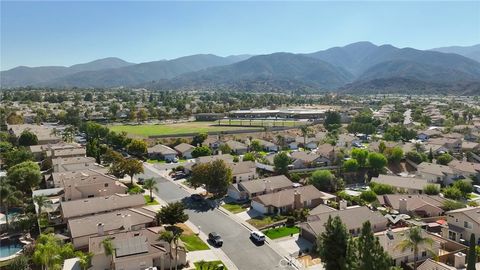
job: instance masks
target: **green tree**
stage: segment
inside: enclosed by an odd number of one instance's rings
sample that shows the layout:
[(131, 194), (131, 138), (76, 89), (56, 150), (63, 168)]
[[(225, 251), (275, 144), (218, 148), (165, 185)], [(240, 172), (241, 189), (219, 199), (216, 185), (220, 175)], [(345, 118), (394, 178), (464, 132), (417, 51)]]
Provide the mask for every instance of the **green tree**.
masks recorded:
[(18, 144), (21, 146), (26, 146), (37, 145), (38, 143), (38, 139), (36, 135), (32, 132), (28, 130), (24, 130), (18, 139)]
[(387, 148), (387, 158), (390, 162), (398, 164), (401, 160), (403, 157), (403, 150), (399, 147), (395, 147), (389, 150)]
[(465, 204), (461, 203), (461, 202), (449, 199), (443, 202), (442, 207), (445, 211), (449, 211), (458, 209), (466, 207), (465, 206)]
[(91, 265), (91, 260), (93, 256), (93, 254), (89, 252), (84, 253), (86, 252), (77, 251), (76, 253), (75, 251), (75, 256), (77, 257), (82, 270), (87, 270)]
[(143, 173), (144, 171), (142, 162), (136, 159), (125, 159), (124, 162), (121, 163), (121, 167), (123, 168), (123, 172), (131, 177), (131, 185), (133, 185), (133, 176), (140, 173)]
[(93, 97), (92, 93), (88, 92), (90, 93), (86, 93), (84, 97), (84, 101), (93, 102)]
[(330, 132), (338, 129), (341, 127), (341, 116), (338, 112), (329, 110), (329, 111), (326, 112), (324, 124), (323, 124), (326, 129)]
[(182, 202), (175, 202), (173, 203), (169, 203), (167, 206), (163, 206), (159, 211), (156, 216), (159, 223), (168, 225), (173, 226), (178, 223), (183, 223), (187, 221), (189, 217), (188, 216), (188, 215), (184, 213), (185, 207)]
[(417, 269), (418, 254), (419, 250), (419, 246), (427, 245), (432, 246), (433, 244), (433, 240), (427, 236), (428, 237), (424, 237), (422, 233), (422, 229), (419, 227), (412, 227), (405, 235), (405, 239), (404, 239), (398, 243), (398, 244), (395, 248), (400, 250), (404, 252), (411, 249), (413, 250), (414, 258), (413, 266), (415, 270)]
[(127, 150), (130, 154), (135, 155), (140, 157), (145, 155), (147, 152), (147, 145), (144, 140), (133, 139), (127, 146)]
[(466, 270), (475, 270), (476, 268), (476, 261), (477, 263), (476, 253), (475, 246), (476, 248), (475, 235), (472, 233), (470, 237), (469, 246), (468, 256), (467, 259), (468, 259), (467, 268)]
[(199, 134), (193, 137), (192, 144), (194, 146), (198, 146), (200, 145), (207, 139), (208, 135), (207, 133), (199, 133)]
[(317, 239), (317, 245), (319, 254), (322, 261), (326, 270), (347, 270), (346, 266), (347, 264), (347, 254), (348, 234), (345, 226), (337, 215), (334, 219), (330, 215), (325, 225), (325, 230)]
[(137, 120), (139, 123), (142, 122), (146, 121), (148, 117), (148, 114), (146, 110), (142, 108), (138, 111), (136, 117), (137, 115)]
[(6, 230), (8, 231), (9, 225), (9, 209), (14, 206), (18, 206), (22, 205), (22, 201), (21, 199), (23, 196), (22, 192), (19, 191), (14, 188), (16, 187), (6, 184), (1, 178), (0, 181), (0, 199), (1, 205), (5, 211)]
[(427, 184), (424, 188), (423, 190), (425, 194), (430, 195), (438, 195), (440, 192), (440, 190), (437, 185), (431, 184)]
[(387, 184), (386, 184), (371, 182), (370, 185), (371, 190), (377, 195), (392, 194), (396, 193), (395, 192), (395, 188)]
[(104, 249), (104, 252), (106, 256), (110, 258), (110, 269), (113, 269), (113, 258), (115, 250), (111, 237), (106, 237), (108, 238), (103, 239), (101, 243)]
[(15, 257), (8, 266), (8, 269), (13, 270), (30, 270), (29, 260), (27, 256), (23, 254), (19, 254), (21, 255)]
[(306, 140), (311, 131), (310, 127), (305, 125), (301, 127), (300, 130), (304, 139), (303, 147), (307, 146), (306, 145)]
[(256, 159), (254, 154), (250, 152), (248, 152), (243, 155), (243, 159), (241, 160), (246, 161), (255, 161)]
[(208, 156), (212, 155), (212, 153), (211, 149), (207, 146), (198, 146), (200, 147), (196, 147), (192, 152), (192, 157), (196, 158), (199, 157), (204, 156)]
[(322, 191), (330, 191), (332, 190), (332, 186), (335, 179), (335, 176), (328, 170), (317, 170), (312, 173), (312, 174), (308, 181), (308, 183), (313, 185), (318, 189)]
[(427, 158), (423, 153), (423, 155), (420, 153), (416, 151), (410, 151), (405, 154), (406, 159), (407, 159), (417, 164), (423, 163), (422, 162), (427, 160)]
[(433, 161), (434, 156), (433, 153), (432, 148), (431, 149), (430, 147), (428, 156), (428, 160), (431, 164)]
[(16, 188), (25, 193), (31, 193), (33, 188), (38, 186), (42, 178), (42, 174), (41, 174), (39, 165), (37, 163), (30, 161), (25, 161), (14, 166), (10, 168), (7, 172), (7, 177), (10, 183), (12, 183)]
[(356, 256), (357, 260), (357, 267), (354, 269), (363, 270), (381, 270), (388, 269), (391, 265), (391, 257), (384, 250), (377, 237), (374, 236), (370, 222), (368, 220), (363, 224), (361, 232), (357, 240), (357, 245), (358, 255)]
[(290, 165), (291, 161), (291, 160), (287, 153), (285, 152), (280, 152), (282, 153), (278, 153), (274, 158), (274, 169), (277, 174), (288, 175), (288, 166)]
[(259, 152), (263, 150), (263, 148), (258, 140), (253, 140), (250, 145), (250, 150), (257, 152)]
[(350, 172), (348, 173), (355, 172), (359, 169), (359, 165), (357, 160), (355, 159), (348, 159), (350, 160), (346, 160), (343, 164), (343, 168), (345, 172)]
[(458, 180), (454, 182), (453, 187), (454, 187), (461, 191), (462, 195), (462, 197), (467, 198), (468, 194), (472, 192), (473, 192), (473, 187), (470, 180)]
[(156, 187), (156, 182), (153, 178), (149, 178), (144, 181), (143, 188), (149, 190), (150, 202), (153, 202), (153, 194), (152, 196), (153, 191), (159, 192), (157, 191), (159, 190), (157, 186)]
[(442, 192), (445, 198), (446, 198), (454, 200), (460, 200), (458, 199), (462, 198), (462, 193), (458, 188), (454, 187), (446, 187), (448, 188), (444, 188)]
[(363, 191), (360, 195), (360, 199), (361, 199), (366, 202), (369, 203), (375, 202), (377, 199), (377, 194), (372, 190), (365, 190), (367, 191)]
[(437, 164), (445, 165), (449, 165), (447, 164), (450, 163), (453, 159), (453, 158), (450, 154), (446, 153), (444, 153), (437, 157)]
[(383, 169), (387, 164), (387, 160), (383, 154), (371, 152), (371, 153), (368, 154), (368, 163), (372, 170), (374, 174), (378, 175)]
[(194, 188), (205, 185), (207, 191), (214, 194), (214, 195), (219, 196), (226, 194), (229, 185), (232, 181), (232, 170), (228, 166), (223, 160), (216, 160), (209, 163), (198, 164), (193, 167), (192, 172), (192, 176), (189, 181)]
[(2, 153), (2, 157), (5, 165), (7, 168), (11, 168), (13, 166), (26, 161), (33, 161), (34, 159), (33, 154), (25, 148), (23, 147), (19, 147), (21, 148), (15, 148), (9, 151)]
[(351, 155), (353, 159), (357, 160), (358, 164), (360, 168), (364, 168), (366, 166), (366, 162), (369, 154), (367, 150), (358, 148), (354, 148), (351, 152)]

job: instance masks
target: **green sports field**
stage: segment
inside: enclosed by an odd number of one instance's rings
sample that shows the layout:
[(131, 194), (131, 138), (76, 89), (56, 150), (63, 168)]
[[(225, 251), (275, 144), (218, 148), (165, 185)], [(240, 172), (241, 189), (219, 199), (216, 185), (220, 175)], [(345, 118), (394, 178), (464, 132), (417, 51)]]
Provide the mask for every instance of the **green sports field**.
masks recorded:
[(216, 122), (187, 122), (183, 123), (168, 124), (154, 125), (115, 125), (109, 126), (109, 129), (116, 132), (120, 132), (124, 131), (132, 135), (142, 136), (147, 137), (151, 136), (166, 135), (185, 134), (192, 133), (213, 132), (239, 130), (252, 129), (256, 127), (215, 126)]

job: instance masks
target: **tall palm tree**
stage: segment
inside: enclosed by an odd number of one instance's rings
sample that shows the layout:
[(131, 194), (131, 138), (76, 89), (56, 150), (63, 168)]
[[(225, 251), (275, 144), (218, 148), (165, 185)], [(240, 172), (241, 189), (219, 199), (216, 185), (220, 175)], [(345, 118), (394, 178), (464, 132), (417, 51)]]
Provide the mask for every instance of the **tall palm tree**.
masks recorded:
[(304, 138), (304, 143), (303, 147), (305, 147), (306, 143), (306, 139), (308, 135), (310, 132), (310, 128), (306, 125), (305, 125), (300, 128), (302, 135)]
[(178, 240), (180, 237), (183, 231), (181, 228), (174, 226), (173, 235), (174, 237), (173, 241), (175, 244), (175, 270), (179, 269), (178, 268)]
[(172, 268), (172, 243), (173, 243), (175, 238), (173, 233), (170, 231), (164, 230), (166, 231), (162, 231), (159, 236), (159, 240), (161, 240), (167, 242), (169, 245), (169, 264), (171, 270)]
[[(418, 258), (419, 246), (423, 245), (427, 245), (431, 246), (433, 245), (433, 241), (431, 238), (427, 237), (423, 237), (422, 233), (422, 229), (419, 227), (412, 227), (406, 234), (404, 239), (395, 247), (395, 249), (399, 249), (403, 252), (409, 249), (413, 249), (414, 255), (414, 270), (418, 269), (417, 268), (417, 262)], [(428, 248), (427, 251), (431, 252)]]
[(2, 184), (1, 188), (0, 186), (2, 196), (1, 197), (1, 202), (4, 207), (5, 212), (6, 226), (7, 231), (8, 231), (9, 223), (9, 208), (13, 206), (17, 206), (22, 204), (22, 200), (20, 199), (23, 195), (21, 191), (16, 190), (13, 186), (6, 184)]
[(145, 189), (149, 190), (150, 196), (150, 202), (153, 202), (153, 197), (152, 192), (154, 191), (158, 192), (159, 189), (158, 188), (156, 185), (156, 181), (152, 178), (149, 178), (145, 180), (143, 186)]
[(115, 249), (111, 240), (113, 240), (109, 237), (107, 238), (106, 238), (101, 242), (103, 246), (105, 254), (110, 257), (110, 269), (113, 269), (113, 258)]
[(91, 263), (91, 259), (93, 256), (93, 254), (89, 252), (86, 253), (79, 251), (75, 253), (75, 254), (79, 261), (80, 267), (81, 265), (82, 270), (87, 270)]

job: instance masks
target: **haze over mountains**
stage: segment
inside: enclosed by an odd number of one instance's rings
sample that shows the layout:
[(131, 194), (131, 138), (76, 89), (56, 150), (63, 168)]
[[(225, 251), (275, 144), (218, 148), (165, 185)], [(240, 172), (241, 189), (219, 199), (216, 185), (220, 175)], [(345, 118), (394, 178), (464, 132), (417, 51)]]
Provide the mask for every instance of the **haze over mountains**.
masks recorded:
[(439, 48), (426, 51), (409, 48), (399, 48), (389, 45), (378, 46), (368, 42), (359, 42), (342, 47), (336, 47), (325, 50), (307, 54), (277, 53), (253, 56), (245, 55), (222, 57), (209, 54), (193, 55), (170, 60), (165, 60), (136, 64), (129, 63), (117, 58), (108, 58), (69, 67), (39, 67), (35, 68), (19, 67), (0, 73), (0, 82), (2, 87), (36, 86), (61, 87), (142, 87), (164, 90), (228, 90), (251, 91), (310, 91), (383, 92), (388, 91), (401, 92), (405, 91), (446, 92), (469, 94), (480, 94), (480, 65), (479, 58), (480, 46)]

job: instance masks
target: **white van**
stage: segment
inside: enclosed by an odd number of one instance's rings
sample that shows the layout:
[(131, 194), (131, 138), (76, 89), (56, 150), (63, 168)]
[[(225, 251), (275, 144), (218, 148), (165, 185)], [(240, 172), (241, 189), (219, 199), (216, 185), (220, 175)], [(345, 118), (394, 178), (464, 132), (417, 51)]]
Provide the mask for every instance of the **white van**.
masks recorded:
[(250, 233), (250, 237), (255, 241), (259, 243), (263, 243), (265, 240), (265, 236), (262, 232), (258, 231), (253, 231)]

